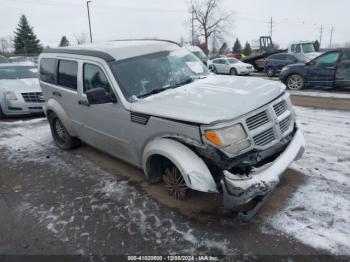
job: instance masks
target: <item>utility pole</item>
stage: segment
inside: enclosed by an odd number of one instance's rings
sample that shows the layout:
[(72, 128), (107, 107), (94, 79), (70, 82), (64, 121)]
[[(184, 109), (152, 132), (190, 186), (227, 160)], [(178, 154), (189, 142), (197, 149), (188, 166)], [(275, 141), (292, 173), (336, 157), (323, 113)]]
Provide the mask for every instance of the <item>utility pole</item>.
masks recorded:
[(333, 36), (334, 28), (333, 25), (331, 29), (330, 39), (329, 48), (333, 47), (332, 46), (332, 42), (333, 38), (332, 40)]
[(321, 25), (320, 32), (320, 41), (319, 39), (320, 46), (321, 48), (323, 34), (323, 25)]
[(89, 25), (90, 39), (91, 44), (92, 42), (92, 34), (91, 27), (90, 14), (89, 7), (89, 3), (93, 2), (91, 1), (87, 1), (87, 7), (88, 17)]
[(270, 20), (269, 24), (270, 22), (270, 36), (272, 39), (273, 27), (273, 17), (271, 17)]
[(192, 33), (192, 46), (196, 45), (195, 44), (194, 41), (195, 43), (194, 36), (194, 7), (192, 4), (192, 10), (191, 14), (192, 12), (192, 17), (191, 21), (192, 25), (192, 29), (190, 30), (192, 30), (191, 35)]

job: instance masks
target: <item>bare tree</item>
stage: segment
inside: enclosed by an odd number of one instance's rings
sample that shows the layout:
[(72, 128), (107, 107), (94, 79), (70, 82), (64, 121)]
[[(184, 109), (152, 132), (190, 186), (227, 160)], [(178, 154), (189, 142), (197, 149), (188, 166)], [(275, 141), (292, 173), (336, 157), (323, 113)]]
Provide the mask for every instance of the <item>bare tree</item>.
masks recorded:
[(222, 9), (222, 0), (191, 0), (194, 16), (193, 18), (200, 36), (204, 38), (205, 47), (208, 50), (209, 37), (213, 37), (222, 40), (223, 38), (223, 34), (226, 33), (226, 30), (232, 23), (233, 12), (227, 12)]
[(11, 46), (9, 39), (5, 38), (6, 37), (1, 37), (0, 40), (0, 46), (2, 54), (3, 54), (7, 53), (9, 49)]

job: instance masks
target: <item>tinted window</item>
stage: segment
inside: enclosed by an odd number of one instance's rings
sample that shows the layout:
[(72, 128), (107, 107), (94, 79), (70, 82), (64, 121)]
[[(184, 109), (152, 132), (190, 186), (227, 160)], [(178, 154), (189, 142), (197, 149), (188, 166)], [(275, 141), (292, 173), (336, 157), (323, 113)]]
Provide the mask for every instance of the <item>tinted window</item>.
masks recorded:
[(92, 64), (84, 64), (84, 71), (83, 75), (84, 81), (84, 92), (85, 92), (92, 89), (99, 88), (104, 88), (107, 92), (112, 94), (111, 89), (111, 87), (108, 80), (106, 76), (100, 67), (97, 66)]
[(42, 80), (42, 81), (55, 84), (55, 77), (57, 65), (57, 61), (56, 59), (42, 58), (40, 62), (40, 80)]
[(13, 66), (11, 67), (0, 67), (0, 79), (18, 79), (33, 78), (37, 78), (37, 68), (35, 67), (17, 67)]
[(342, 64), (343, 63), (348, 63), (346, 64), (350, 63), (350, 51), (348, 51), (344, 53), (341, 59)]
[(279, 54), (275, 54), (277, 55), (273, 55), (269, 58), (271, 59), (278, 60), (285, 60), (285, 55)]
[(337, 62), (340, 54), (337, 52), (331, 52), (333, 53), (329, 53), (320, 57), (316, 59), (316, 64), (333, 64)]
[(301, 53), (301, 45), (300, 44), (296, 45), (295, 53), (296, 52), (297, 53)]
[(75, 90), (77, 90), (77, 76), (78, 66), (77, 62), (73, 61), (61, 60), (59, 61), (58, 72), (58, 76), (57, 81), (59, 85)]

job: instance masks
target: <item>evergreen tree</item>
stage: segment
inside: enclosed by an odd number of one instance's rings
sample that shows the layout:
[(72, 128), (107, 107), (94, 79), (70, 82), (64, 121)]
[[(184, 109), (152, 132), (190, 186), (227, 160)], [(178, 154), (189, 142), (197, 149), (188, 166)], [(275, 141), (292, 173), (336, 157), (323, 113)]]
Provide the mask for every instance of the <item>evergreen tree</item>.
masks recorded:
[(64, 47), (69, 46), (69, 42), (66, 36), (62, 36), (61, 41), (60, 39), (59, 47)]
[(226, 42), (225, 41), (219, 50), (219, 54), (221, 55), (225, 55), (227, 53), (227, 49), (228, 47)]
[(237, 37), (233, 47), (233, 53), (240, 54), (242, 53), (242, 47), (240, 42), (238, 38)]
[(320, 44), (318, 40), (317, 39), (314, 43), (315, 52), (316, 50), (318, 52), (320, 49)]
[(40, 39), (39, 41), (33, 31), (33, 29), (29, 24), (27, 19), (25, 15), (20, 16), (20, 20), (15, 32), (14, 31), (15, 36), (14, 37), (14, 43), (15, 53), (18, 54), (37, 54), (41, 52), (42, 48), (40, 44)]
[(247, 41), (243, 50), (243, 54), (246, 56), (247, 56), (251, 55), (252, 51), (252, 50), (250, 45)]

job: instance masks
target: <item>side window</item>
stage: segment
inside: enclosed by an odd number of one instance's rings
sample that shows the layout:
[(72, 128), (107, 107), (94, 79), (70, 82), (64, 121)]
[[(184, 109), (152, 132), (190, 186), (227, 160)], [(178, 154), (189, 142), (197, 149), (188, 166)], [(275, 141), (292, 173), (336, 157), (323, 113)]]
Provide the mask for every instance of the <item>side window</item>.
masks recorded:
[(350, 64), (350, 51), (345, 52), (342, 56), (341, 61), (341, 63), (343, 63)]
[(297, 60), (294, 56), (290, 55), (286, 55), (288, 63), (289, 62), (291, 62), (296, 63), (297, 61)]
[(84, 93), (89, 90), (97, 88), (104, 88), (108, 93), (112, 94), (111, 86), (106, 76), (100, 67), (92, 64), (89, 64), (85, 63), (84, 66), (83, 73), (84, 89)]
[(53, 84), (55, 84), (55, 76), (57, 68), (57, 60), (52, 58), (42, 58), (40, 62), (40, 79), (41, 81)]
[(297, 46), (296, 44), (295, 52), (297, 53), (301, 53), (301, 46), (299, 43)]
[(333, 53), (329, 53), (320, 57), (316, 59), (316, 63), (317, 65), (326, 64), (333, 64), (337, 62), (340, 54), (339, 52), (331, 52)]
[(294, 54), (295, 50), (295, 45), (294, 43), (291, 47), (291, 50)]
[(77, 79), (78, 63), (74, 61), (63, 60), (59, 60), (58, 71), (57, 80), (57, 84), (70, 89), (77, 90)]
[(213, 63), (216, 64), (220, 64), (220, 60), (218, 59), (216, 60), (214, 60)]

